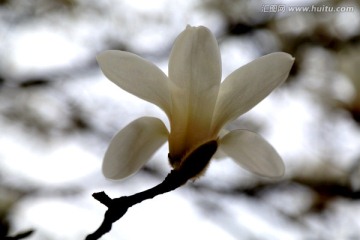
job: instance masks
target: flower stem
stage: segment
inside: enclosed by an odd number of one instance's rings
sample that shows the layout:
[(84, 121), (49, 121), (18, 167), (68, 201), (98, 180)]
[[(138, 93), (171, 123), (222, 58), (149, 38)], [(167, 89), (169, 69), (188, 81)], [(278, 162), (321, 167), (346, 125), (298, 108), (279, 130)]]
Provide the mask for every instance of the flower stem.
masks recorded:
[(104, 219), (101, 225), (94, 233), (90, 234), (86, 237), (86, 240), (96, 240), (111, 230), (112, 224), (124, 216), (129, 208), (145, 200), (153, 198), (156, 196), (172, 191), (185, 184), (188, 180), (197, 176), (204, 170), (210, 161), (211, 158), (217, 149), (217, 141), (213, 140), (203, 144), (186, 157), (179, 169), (172, 170), (162, 182), (154, 187), (130, 196), (125, 196), (118, 198), (111, 199), (106, 193), (102, 192), (94, 193), (93, 197), (101, 203), (108, 207), (108, 209), (105, 213)]

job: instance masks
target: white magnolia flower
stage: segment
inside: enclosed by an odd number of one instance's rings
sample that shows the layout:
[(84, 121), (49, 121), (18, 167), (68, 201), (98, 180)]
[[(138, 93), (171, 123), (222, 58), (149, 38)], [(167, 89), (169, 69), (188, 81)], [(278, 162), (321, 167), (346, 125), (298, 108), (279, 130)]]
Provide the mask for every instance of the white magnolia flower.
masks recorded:
[(135, 95), (160, 107), (168, 116), (170, 123), (170, 133), (161, 120), (153, 117), (142, 117), (132, 122), (114, 136), (105, 155), (102, 171), (105, 177), (112, 179), (122, 179), (134, 173), (142, 167), (159, 148), (168, 140), (169, 144), (169, 157), (170, 163), (174, 169), (179, 168), (185, 155), (190, 153), (199, 146), (212, 140), (216, 140), (221, 150), (244, 168), (262, 176), (273, 177), (283, 176), (284, 166), (281, 158), (272, 146), (256, 133), (244, 130), (234, 130), (219, 138), (220, 130), (228, 123), (248, 111), (263, 99), (278, 86), (285, 81), (293, 64), (294, 60), (288, 53), (273, 53), (262, 57), (236, 70), (221, 83), (221, 60), (217, 41), (210, 31), (204, 27), (188, 27), (177, 37), (170, 55), (167, 77), (160, 69), (150, 62), (132, 53), (112, 50), (101, 53), (97, 58), (99, 64), (105, 76), (123, 89)]

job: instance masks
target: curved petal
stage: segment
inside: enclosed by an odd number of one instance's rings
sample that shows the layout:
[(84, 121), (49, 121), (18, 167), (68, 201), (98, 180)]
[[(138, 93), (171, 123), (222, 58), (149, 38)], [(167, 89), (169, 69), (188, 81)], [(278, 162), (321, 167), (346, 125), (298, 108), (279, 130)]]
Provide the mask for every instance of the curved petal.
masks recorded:
[(168, 136), (168, 132), (163, 122), (159, 119), (151, 117), (143, 117), (132, 122), (115, 135), (110, 144), (105, 154), (102, 169), (104, 176), (111, 179), (122, 179), (129, 176), (139, 170), (150, 158), (166, 141)]
[(242, 166), (244, 168), (252, 172), (262, 176), (269, 177), (279, 177), (283, 176), (285, 169), (283, 162), (281, 158), (274, 148), (264, 139), (259, 135), (255, 133), (249, 131), (243, 130), (234, 130), (229, 133), (223, 137), (220, 141), (220, 148), (229, 156), (235, 160), (235, 162)]
[(216, 39), (212, 33), (206, 27), (192, 27), (188, 26), (177, 38), (171, 52), (169, 62), (169, 78), (172, 85), (172, 114), (171, 123), (170, 152), (181, 152), (188, 147), (198, 144), (208, 140), (209, 131), (221, 80), (221, 62), (220, 53)]
[(294, 61), (294, 59), (290, 54), (279, 52), (266, 55), (253, 61), (245, 66), (241, 67), (228, 76), (221, 85), (215, 113), (213, 125), (217, 132), (218, 130), (228, 122), (235, 119), (252, 108), (261, 101), (277, 87), (284, 82), (287, 78)]
[(124, 90), (137, 96), (138, 97), (155, 104), (165, 111), (165, 113), (170, 117), (171, 100), (167, 76), (156, 66), (150, 62), (134, 54), (126, 52), (114, 50), (110, 50), (101, 53), (97, 56), (97, 60), (105, 76)]

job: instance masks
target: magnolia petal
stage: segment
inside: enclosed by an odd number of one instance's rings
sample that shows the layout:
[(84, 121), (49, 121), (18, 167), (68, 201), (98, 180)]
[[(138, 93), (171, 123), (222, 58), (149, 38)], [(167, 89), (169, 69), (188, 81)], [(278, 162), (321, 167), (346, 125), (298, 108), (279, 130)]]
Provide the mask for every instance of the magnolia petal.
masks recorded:
[(132, 122), (115, 135), (106, 151), (102, 167), (102, 170), (105, 177), (111, 179), (122, 179), (127, 177), (139, 170), (150, 158), (166, 141), (168, 136), (168, 132), (163, 122), (159, 119), (151, 117), (143, 117)]
[(256, 174), (267, 177), (279, 177), (283, 176), (285, 169), (283, 162), (281, 158), (274, 148), (264, 139), (259, 135), (255, 133), (249, 131), (243, 130), (234, 130), (229, 133), (223, 137), (220, 141), (220, 148), (237, 163), (246, 169)]
[(294, 61), (294, 59), (290, 54), (279, 52), (266, 55), (253, 61), (245, 66), (241, 67), (228, 76), (221, 85), (215, 113), (213, 125), (217, 132), (224, 124), (235, 119), (252, 108), (261, 101), (277, 87), (284, 82), (287, 78)]
[(222, 160), (226, 158), (227, 157), (229, 156), (220, 149), (222, 148), (218, 148), (216, 152), (215, 153), (212, 158), (215, 160)]
[(165, 111), (165, 112), (170, 117), (171, 100), (167, 76), (156, 66), (150, 62), (132, 53), (114, 50), (110, 50), (101, 53), (96, 57), (101, 69), (107, 78), (126, 91), (135, 95), (138, 97), (155, 104)]
[[(218, 160), (220, 160), (226, 158), (228, 155), (222, 151), (220, 147), (219, 146), (216, 152), (213, 157), (213, 159)], [(219, 133), (218, 135), (218, 139), (220, 139), (229, 133), (230, 131), (224, 128), (222, 128)]]
[(179, 147), (192, 146), (200, 141), (208, 141), (205, 136), (209, 135), (209, 131), (221, 80), (221, 62), (220, 53), (216, 39), (212, 33), (206, 27), (192, 27), (188, 26), (177, 38), (171, 52), (169, 62), (169, 76), (172, 86), (172, 111), (171, 126), (170, 147), (171, 153), (174, 147)]

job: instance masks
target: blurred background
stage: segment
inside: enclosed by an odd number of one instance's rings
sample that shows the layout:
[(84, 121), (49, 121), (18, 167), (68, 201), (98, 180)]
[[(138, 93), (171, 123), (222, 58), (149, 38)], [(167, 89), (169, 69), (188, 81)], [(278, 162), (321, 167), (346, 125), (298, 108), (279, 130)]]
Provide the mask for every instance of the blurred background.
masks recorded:
[(135, 53), (155, 63), (166, 73), (168, 58), (174, 39), (188, 25), (205, 25), (216, 35), (221, 50), (224, 77), (239, 67), (263, 55), (278, 51), (288, 52), (297, 59), (286, 83), (253, 109), (227, 127), (231, 129), (244, 128), (260, 133), (276, 148), (285, 161), (286, 175), (280, 180), (268, 180), (246, 172), (229, 159), (213, 160), (205, 176), (171, 193), (165, 194), (135, 206), (102, 239), (106, 240), (121, 239), (200, 239), (253, 240), (274, 239), (299, 240), (360, 239), (360, 121), (360, 1), (327, 0), (290, 1), (272, 0), (212, 0), (154, 1), (138, 0), (0, 0), (0, 239), (31, 230), (36, 231), (25, 239), (34, 240), (79, 240), (95, 230), (101, 222), (106, 208), (91, 197), (91, 193), (104, 190), (112, 197), (134, 194), (160, 183), (170, 170), (167, 160), (167, 145), (163, 146), (139, 173), (121, 182), (108, 181), (101, 175), (101, 161), (111, 137), (129, 122), (141, 116), (154, 116), (167, 121), (165, 114), (155, 106), (131, 95), (117, 87), (103, 76), (95, 60), (96, 54), (108, 49), (117, 49)]

